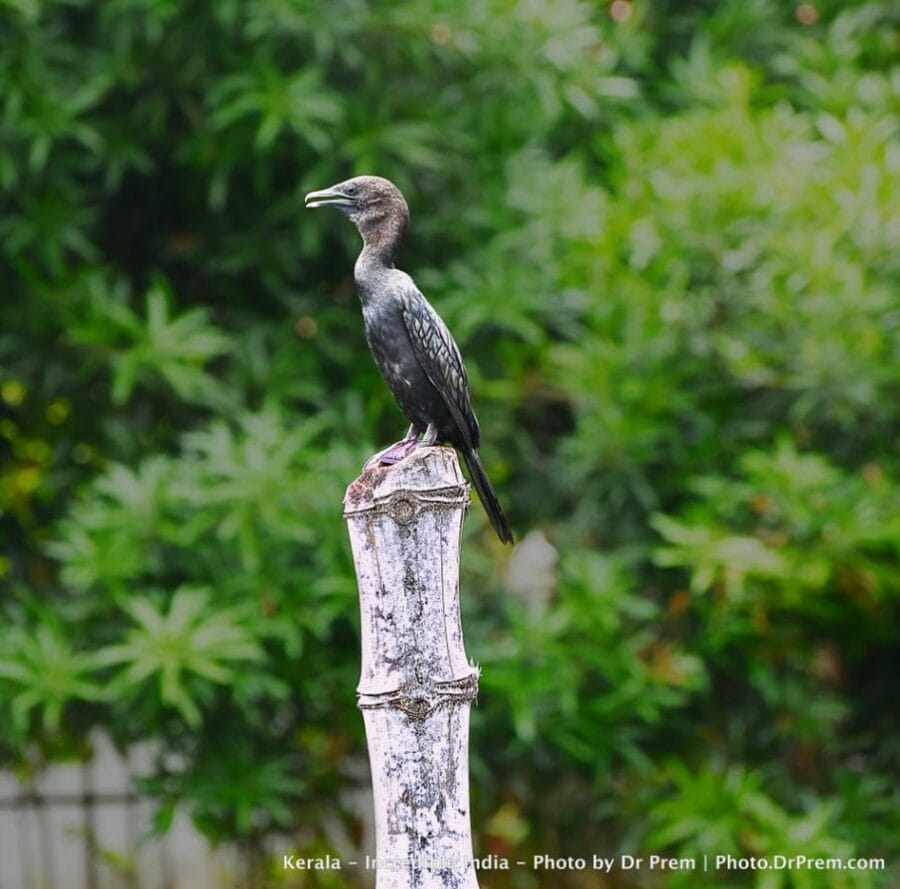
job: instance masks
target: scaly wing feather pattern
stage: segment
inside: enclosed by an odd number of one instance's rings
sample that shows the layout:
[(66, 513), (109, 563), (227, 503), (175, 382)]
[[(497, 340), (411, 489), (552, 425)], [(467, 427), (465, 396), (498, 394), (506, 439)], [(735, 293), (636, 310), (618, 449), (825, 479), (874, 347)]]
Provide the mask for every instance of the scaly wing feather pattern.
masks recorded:
[(413, 285), (404, 290), (400, 299), (403, 320), (418, 362), (445, 402), (460, 432), (461, 442), (456, 443), (468, 467), (472, 481), (486, 510), (491, 523), (502, 542), (513, 544), (514, 538), (495, 492), (477, 454), (479, 442), (479, 427), (471, 404), (466, 371), (458, 348), (445, 324), (420, 292)]
[(401, 296), (402, 316), (418, 362), (445, 402), (458, 427), (463, 441), (468, 448), (474, 451), (479, 447), (479, 427), (471, 404), (467, 375), (459, 349), (446, 325), (421, 293), (414, 286), (404, 290)]

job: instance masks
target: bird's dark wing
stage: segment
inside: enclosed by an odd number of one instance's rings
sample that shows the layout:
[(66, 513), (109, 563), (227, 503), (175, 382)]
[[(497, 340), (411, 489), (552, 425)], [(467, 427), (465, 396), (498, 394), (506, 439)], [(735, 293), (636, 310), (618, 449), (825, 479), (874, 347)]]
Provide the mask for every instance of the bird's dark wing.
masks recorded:
[(421, 293), (410, 282), (410, 286), (404, 288), (400, 298), (402, 317), (417, 359), (424, 372), (443, 398), (458, 428), (464, 444), (473, 451), (479, 447), (479, 427), (471, 404), (467, 375), (459, 349), (446, 325)]

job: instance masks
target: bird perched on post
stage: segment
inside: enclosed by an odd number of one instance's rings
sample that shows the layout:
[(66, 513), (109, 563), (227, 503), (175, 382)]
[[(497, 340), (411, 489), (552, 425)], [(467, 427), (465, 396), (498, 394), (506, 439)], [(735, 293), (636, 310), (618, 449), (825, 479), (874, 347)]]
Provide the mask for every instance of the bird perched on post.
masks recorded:
[(407, 273), (394, 267), (394, 260), (408, 223), (409, 209), (401, 191), (389, 180), (375, 176), (359, 176), (305, 196), (306, 207), (334, 206), (346, 215), (356, 226), (364, 242), (353, 272), (362, 306), (366, 338), (378, 368), (410, 424), (406, 437), (379, 455), (380, 463), (393, 464), (409, 455), (416, 447), (450, 443), (462, 454), (480, 498), (501, 541), (512, 544), (513, 536), (492, 486), (479, 459), (480, 428), (471, 404), (467, 375), (458, 347), (446, 326)]

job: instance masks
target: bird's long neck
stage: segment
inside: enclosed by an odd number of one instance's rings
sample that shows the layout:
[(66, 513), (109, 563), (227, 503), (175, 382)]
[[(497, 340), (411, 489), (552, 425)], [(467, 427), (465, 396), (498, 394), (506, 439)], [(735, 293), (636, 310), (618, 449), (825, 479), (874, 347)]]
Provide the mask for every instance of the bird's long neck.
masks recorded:
[(377, 261), (387, 267), (392, 266), (406, 230), (407, 222), (405, 214), (394, 212), (389, 212), (374, 218), (362, 221), (359, 228), (363, 241), (363, 252), (373, 261)]
[(363, 246), (355, 265), (355, 279), (364, 303), (376, 293), (379, 284), (385, 274), (394, 268), (394, 262), (406, 228), (406, 221), (402, 217), (390, 216), (380, 220), (376, 224), (360, 226), (360, 233), (363, 239)]

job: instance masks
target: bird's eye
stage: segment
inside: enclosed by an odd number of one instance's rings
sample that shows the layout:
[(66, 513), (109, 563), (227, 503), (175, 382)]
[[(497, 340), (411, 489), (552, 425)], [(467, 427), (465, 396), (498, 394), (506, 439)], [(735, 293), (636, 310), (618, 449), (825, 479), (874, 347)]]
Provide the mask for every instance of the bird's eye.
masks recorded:
[(358, 185), (354, 183), (349, 183), (344, 186), (344, 190), (345, 194), (352, 195), (356, 194), (358, 190)]

